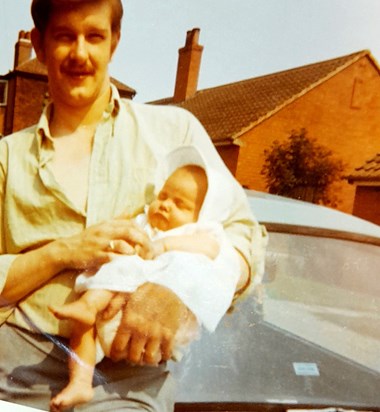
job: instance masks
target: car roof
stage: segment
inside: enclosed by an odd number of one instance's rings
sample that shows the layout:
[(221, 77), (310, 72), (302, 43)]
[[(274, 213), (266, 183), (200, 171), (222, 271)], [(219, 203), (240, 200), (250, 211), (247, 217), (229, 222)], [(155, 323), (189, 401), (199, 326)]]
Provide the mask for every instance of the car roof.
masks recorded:
[(306, 202), (252, 190), (246, 190), (249, 202), (255, 216), (259, 221), (265, 224), (269, 224), (313, 228), (354, 234), (372, 237), (380, 239), (380, 225), (375, 224), (346, 213), (327, 207)]

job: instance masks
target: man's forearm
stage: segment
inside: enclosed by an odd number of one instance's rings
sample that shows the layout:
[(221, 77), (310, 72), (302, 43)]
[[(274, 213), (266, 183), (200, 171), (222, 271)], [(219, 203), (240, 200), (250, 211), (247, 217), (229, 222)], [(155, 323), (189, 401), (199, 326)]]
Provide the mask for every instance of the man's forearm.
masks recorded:
[(63, 251), (59, 241), (55, 241), (45, 245), (37, 249), (18, 255), (12, 264), (9, 270), (4, 288), (1, 294), (1, 304), (6, 305), (14, 303), (21, 299), (48, 281), (65, 268), (64, 260), (62, 255)]
[(63, 270), (82, 270), (97, 267), (112, 260), (116, 255), (125, 254), (132, 254), (133, 249), (132, 245), (138, 244), (142, 246), (148, 239), (146, 233), (127, 220), (113, 219), (89, 227), (83, 231), (72, 236), (55, 240), (38, 248), (18, 255), (10, 267), (1, 297), (5, 304), (14, 303), (41, 286)]

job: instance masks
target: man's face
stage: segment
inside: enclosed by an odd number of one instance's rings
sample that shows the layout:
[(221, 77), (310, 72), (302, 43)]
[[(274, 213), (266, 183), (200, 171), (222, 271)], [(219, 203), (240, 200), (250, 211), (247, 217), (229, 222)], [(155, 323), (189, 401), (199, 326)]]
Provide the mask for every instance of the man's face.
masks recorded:
[(56, 13), (52, 15), (43, 38), (39, 42), (36, 48), (36, 52), (39, 59), (47, 65), (50, 93), (54, 102), (73, 107), (82, 107), (93, 104), (99, 96), (108, 91), (109, 87), (108, 65), (118, 41), (118, 35), (113, 35), (111, 29), (111, 7), (108, 1), (85, 3), (75, 9)]
[(157, 199), (152, 202), (148, 211), (148, 216), (151, 226), (164, 231), (178, 227), (188, 223), (197, 222), (199, 214), (207, 189), (207, 179), (205, 175), (191, 174), (183, 169), (177, 169), (168, 179), (159, 193)]

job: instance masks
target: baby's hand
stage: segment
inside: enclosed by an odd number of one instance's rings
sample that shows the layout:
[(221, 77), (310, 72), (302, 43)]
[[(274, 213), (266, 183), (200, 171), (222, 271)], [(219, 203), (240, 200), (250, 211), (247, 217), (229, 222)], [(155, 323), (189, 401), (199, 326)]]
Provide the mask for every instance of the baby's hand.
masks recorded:
[(136, 253), (142, 258), (145, 259), (154, 259), (158, 256), (165, 252), (164, 240), (163, 239), (161, 240), (157, 240), (153, 242), (150, 242), (149, 248), (138, 245), (135, 246)]

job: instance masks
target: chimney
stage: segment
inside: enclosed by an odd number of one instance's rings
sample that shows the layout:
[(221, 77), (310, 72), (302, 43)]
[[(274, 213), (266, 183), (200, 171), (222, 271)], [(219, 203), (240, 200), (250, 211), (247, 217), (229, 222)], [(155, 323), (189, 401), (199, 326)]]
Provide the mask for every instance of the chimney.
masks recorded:
[(14, 67), (15, 70), (19, 65), (31, 59), (32, 55), (32, 46), (30, 32), (20, 31), (19, 34), (18, 40), (15, 46)]
[(173, 100), (175, 103), (183, 101), (195, 95), (197, 89), (203, 46), (198, 44), (200, 30), (199, 28), (195, 28), (187, 32), (185, 47), (179, 49), (179, 54), (176, 78), (175, 88)]

